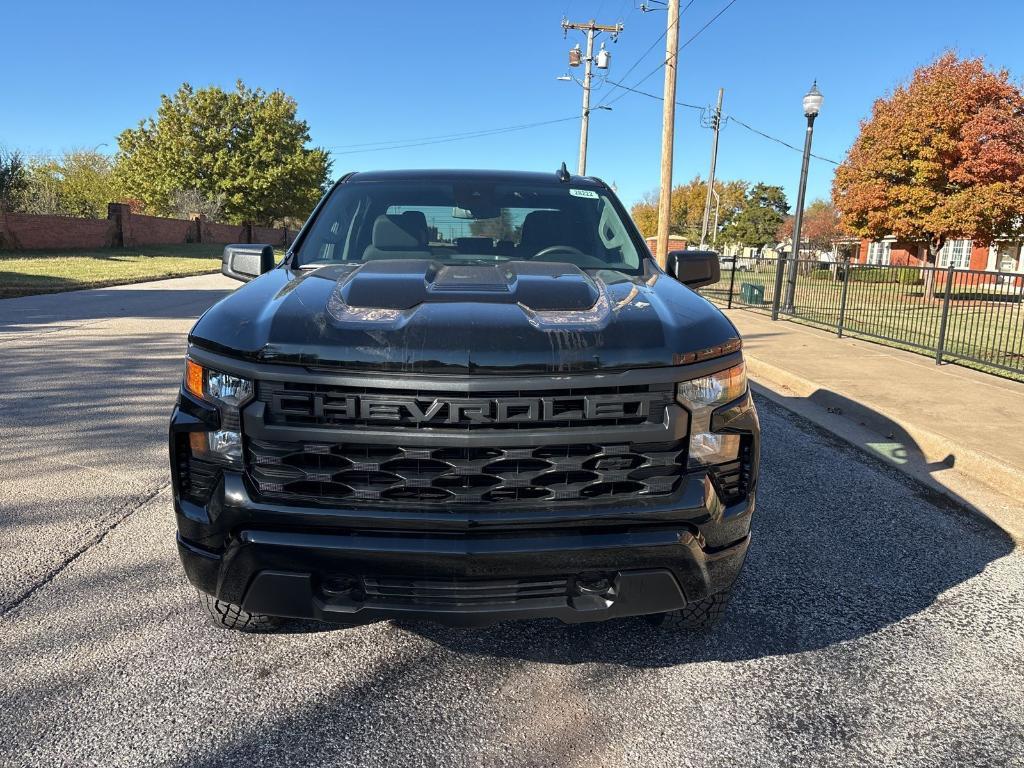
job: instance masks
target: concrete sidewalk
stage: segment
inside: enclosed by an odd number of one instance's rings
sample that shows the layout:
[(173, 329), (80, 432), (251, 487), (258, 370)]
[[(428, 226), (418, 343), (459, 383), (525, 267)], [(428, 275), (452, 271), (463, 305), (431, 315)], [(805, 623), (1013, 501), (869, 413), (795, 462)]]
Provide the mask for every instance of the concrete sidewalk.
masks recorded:
[(748, 310), (733, 309), (725, 312), (742, 334), (749, 373), (765, 395), (991, 519), (1018, 541), (1024, 541), (1024, 398), (1024, 384), (949, 364), (938, 366), (930, 358), (858, 339), (843, 338), (789, 321), (775, 321)]

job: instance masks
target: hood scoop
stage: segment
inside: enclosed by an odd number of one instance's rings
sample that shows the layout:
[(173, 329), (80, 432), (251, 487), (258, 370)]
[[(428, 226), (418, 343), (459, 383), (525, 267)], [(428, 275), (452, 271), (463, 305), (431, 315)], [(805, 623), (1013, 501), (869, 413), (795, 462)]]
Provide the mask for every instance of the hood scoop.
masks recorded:
[(573, 265), (550, 262), (513, 261), (492, 265), (445, 265), (429, 260), (382, 260), (369, 262), (340, 279), (333, 296), (351, 309), (404, 311), (423, 304), (461, 302), (517, 304), (533, 312), (563, 311), (576, 312), (593, 308), (603, 294), (593, 279)]

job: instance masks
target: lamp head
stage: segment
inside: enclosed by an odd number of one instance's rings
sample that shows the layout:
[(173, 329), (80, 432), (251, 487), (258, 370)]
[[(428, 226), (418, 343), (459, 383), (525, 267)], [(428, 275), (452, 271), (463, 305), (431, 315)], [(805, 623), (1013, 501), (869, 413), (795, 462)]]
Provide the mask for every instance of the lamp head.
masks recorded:
[(803, 106), (805, 117), (813, 117), (818, 115), (823, 102), (823, 96), (817, 88), (815, 80), (810, 90), (803, 98)]

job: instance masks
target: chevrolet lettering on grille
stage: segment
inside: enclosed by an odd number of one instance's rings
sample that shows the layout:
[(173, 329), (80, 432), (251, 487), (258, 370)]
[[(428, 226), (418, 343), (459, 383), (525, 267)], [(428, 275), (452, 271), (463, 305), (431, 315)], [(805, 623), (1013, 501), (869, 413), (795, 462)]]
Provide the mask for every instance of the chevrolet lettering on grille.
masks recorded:
[(274, 413), (327, 419), (333, 422), (359, 420), (414, 424), (490, 424), (529, 422), (612, 420), (626, 418), (649, 419), (652, 405), (664, 403), (664, 397), (655, 393), (647, 393), (550, 397), (468, 398), (419, 398), (411, 396), (353, 395), (334, 397), (324, 393), (274, 392), (272, 403)]

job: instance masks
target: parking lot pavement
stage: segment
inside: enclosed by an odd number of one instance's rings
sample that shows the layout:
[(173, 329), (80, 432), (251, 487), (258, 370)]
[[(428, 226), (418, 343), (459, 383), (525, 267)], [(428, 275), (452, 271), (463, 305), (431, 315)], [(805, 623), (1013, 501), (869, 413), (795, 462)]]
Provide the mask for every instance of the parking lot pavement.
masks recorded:
[(218, 274), (113, 288), (1, 300), (0, 309), (0, 502), (0, 613), (6, 610), (109, 528), (168, 483), (164, 434), (182, 368), (185, 335), (198, 314), (239, 284)]
[[(751, 554), (724, 622), (711, 633), (691, 635), (662, 632), (637, 619), (571, 627), (547, 620), (471, 631), (391, 622), (343, 631), (303, 622), (275, 635), (236, 635), (206, 626), (176, 562), (169, 495), (161, 480), (164, 418), (180, 360), (182, 322), (133, 329), (134, 339), (158, 345), (150, 387), (166, 365), (171, 384), (153, 399), (153, 415), (124, 421), (112, 394), (100, 423), (108, 428), (88, 467), (136, 463), (145, 492), (116, 519), (60, 512), (53, 517), (70, 540), (73, 525), (91, 522), (96, 541), (58, 563), (32, 568), (32, 547), (21, 547), (30, 590), (0, 616), (0, 766), (426, 765), (448, 766), (1024, 765), (1024, 560), (1001, 533), (767, 401), (760, 401), (765, 443), (762, 483)], [(135, 381), (140, 356), (122, 352), (124, 335), (111, 331), (105, 344), (91, 336), (87, 350), (104, 361), (96, 378)], [(47, 507), (20, 493), (4, 499), (3, 540), (25, 542)], [(47, 426), (60, 430), (59, 419), (88, 412), (86, 398), (105, 397), (98, 383), (79, 395), (61, 379), (48, 394), (48, 405), (65, 408)], [(77, 477), (74, 506), (100, 509), (105, 494), (124, 493), (98, 473)], [(18, 422), (20, 461), (31, 465), (55, 441)], [(48, 354), (30, 345), (17, 347), (17, 371)], [(115, 436), (133, 430), (140, 433), (123, 447)], [(23, 378), (18, 402), (29, 400)]]

